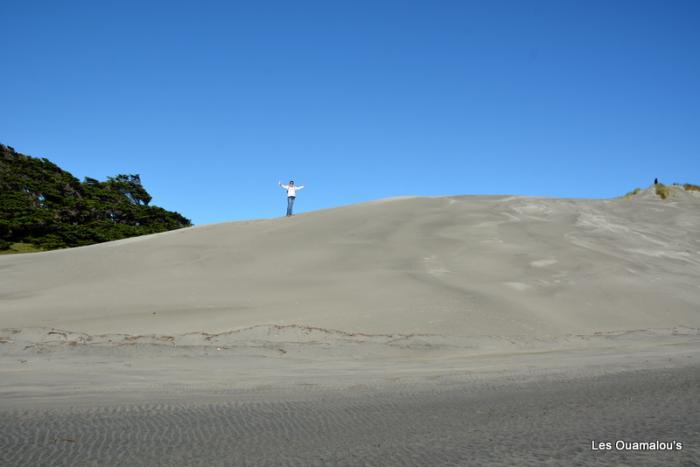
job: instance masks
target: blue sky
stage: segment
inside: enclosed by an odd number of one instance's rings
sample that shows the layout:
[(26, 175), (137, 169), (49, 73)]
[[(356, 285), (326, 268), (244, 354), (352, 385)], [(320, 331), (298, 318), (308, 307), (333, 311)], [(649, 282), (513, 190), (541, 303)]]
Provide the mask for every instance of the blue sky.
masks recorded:
[(611, 197), (650, 183), (655, 176), (666, 182), (700, 180), (700, 1), (653, 1), (338, 1), (47, 2), (5, 0), (0, 5), (3, 20), (0, 141), (26, 154), (47, 157), (79, 177), (103, 178), (120, 173), (139, 173), (155, 204), (181, 212), (199, 223), (282, 215), (285, 208), (284, 194), (275, 184), (292, 178), (308, 186), (297, 199), (298, 212), (398, 195), (515, 194), (577, 197)]

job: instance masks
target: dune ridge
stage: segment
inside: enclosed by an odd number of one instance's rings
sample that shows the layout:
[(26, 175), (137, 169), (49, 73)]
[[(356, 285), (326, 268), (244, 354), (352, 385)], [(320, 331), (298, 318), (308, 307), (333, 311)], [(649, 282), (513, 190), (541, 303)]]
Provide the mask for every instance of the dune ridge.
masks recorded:
[(512, 196), (404, 197), (307, 213), (289, 218), (213, 224), (74, 249), (0, 257), (0, 319), (6, 328), (53, 327), (88, 333), (179, 334), (202, 330), (211, 334), (260, 325), (296, 325), (337, 330), (353, 334), (521, 335), (540, 336), (700, 325), (700, 195), (678, 189), (664, 201), (647, 188), (631, 198), (604, 200), (556, 199)]

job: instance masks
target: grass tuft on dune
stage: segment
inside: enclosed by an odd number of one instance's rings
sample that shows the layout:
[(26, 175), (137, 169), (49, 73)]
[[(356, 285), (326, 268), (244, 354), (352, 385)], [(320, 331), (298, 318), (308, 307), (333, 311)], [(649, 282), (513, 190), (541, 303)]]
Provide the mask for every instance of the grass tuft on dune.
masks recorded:
[(659, 183), (655, 185), (655, 191), (658, 196), (662, 199), (667, 199), (670, 195), (671, 193), (670, 188), (665, 185), (661, 183)]
[(13, 242), (15, 243), (10, 243), (8, 248), (0, 249), (0, 255), (3, 254), (28, 253), (44, 251), (43, 249), (39, 248), (33, 244), (29, 243), (17, 242)]
[(641, 189), (639, 188), (635, 188), (635, 189), (629, 192), (624, 195), (624, 198), (631, 198), (635, 196), (641, 192)]

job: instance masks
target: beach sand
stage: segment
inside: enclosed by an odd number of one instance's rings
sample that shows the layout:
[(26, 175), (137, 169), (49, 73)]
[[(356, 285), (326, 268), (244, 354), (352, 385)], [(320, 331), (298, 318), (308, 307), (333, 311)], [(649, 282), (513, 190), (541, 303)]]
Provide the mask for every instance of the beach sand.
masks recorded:
[[(232, 393), (211, 399), (187, 397), (176, 400), (145, 401), (140, 403), (7, 411), (0, 418), (0, 465), (122, 465), (127, 466), (222, 465), (318, 466), (335, 465), (439, 465), (528, 466), (551, 465), (683, 466), (696, 465), (700, 454), (700, 432), (698, 428), (700, 366), (677, 370), (649, 370), (606, 376), (560, 380), (540, 379), (528, 382), (499, 381), (420, 391), (400, 387), (387, 390), (360, 388), (341, 392), (315, 388), (287, 393), (269, 389), (250, 393)], [(682, 449), (655, 451), (591, 450), (592, 443), (619, 442), (682, 442)]]
[[(670, 199), (661, 201), (650, 188), (631, 198), (593, 200), (498, 196), (404, 197), (306, 213), (294, 217), (214, 224), (75, 249), (0, 257), (0, 465), (692, 465), (700, 463), (700, 419), (696, 394), (700, 364), (700, 196), (675, 188)], [(684, 449), (667, 452), (593, 452), (591, 441), (680, 441)]]

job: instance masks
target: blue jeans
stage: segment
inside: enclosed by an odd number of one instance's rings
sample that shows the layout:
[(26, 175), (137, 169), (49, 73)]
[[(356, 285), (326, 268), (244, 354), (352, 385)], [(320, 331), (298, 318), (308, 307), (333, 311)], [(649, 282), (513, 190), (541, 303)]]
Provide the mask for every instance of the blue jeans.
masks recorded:
[(288, 196), (287, 212), (287, 216), (291, 216), (292, 214), (295, 197), (291, 196), (289, 198)]

